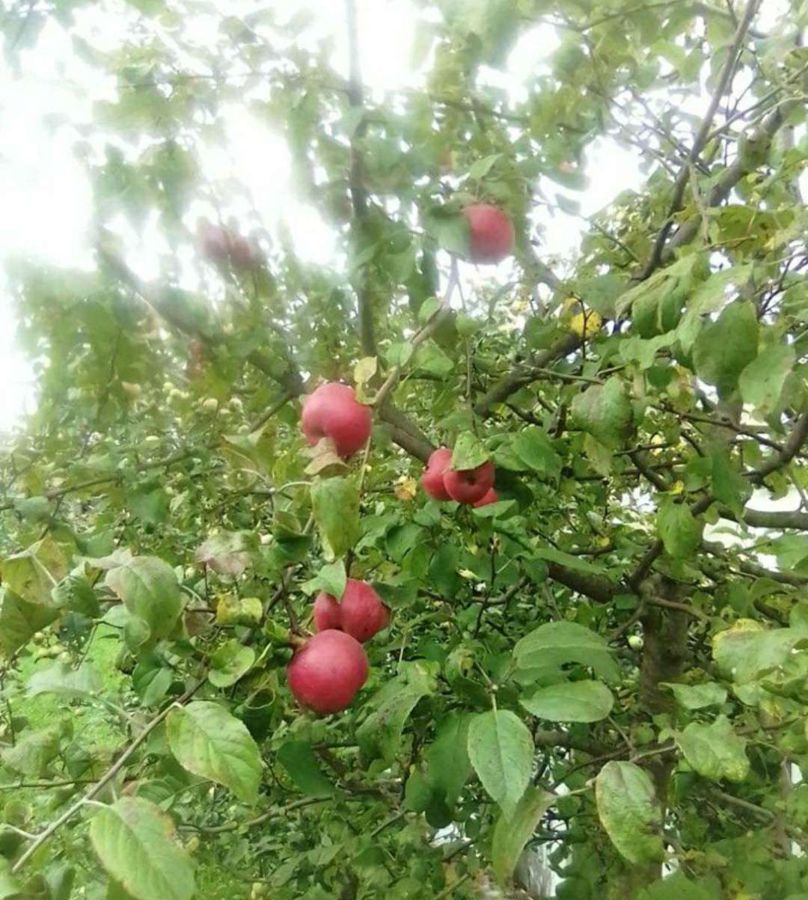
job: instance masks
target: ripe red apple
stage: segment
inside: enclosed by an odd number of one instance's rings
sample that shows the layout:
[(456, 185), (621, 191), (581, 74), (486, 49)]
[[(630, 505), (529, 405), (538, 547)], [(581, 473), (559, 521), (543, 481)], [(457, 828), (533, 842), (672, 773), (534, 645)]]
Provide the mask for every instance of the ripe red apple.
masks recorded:
[(249, 240), (239, 235), (230, 235), (229, 255), (230, 261), (234, 268), (239, 269), (252, 269), (257, 268), (260, 264), (260, 256), (257, 250)]
[(483, 497), (476, 501), (473, 505), (478, 508), (494, 503), (498, 502), (499, 498), (496, 491), (492, 486)]
[(474, 263), (498, 263), (512, 253), (515, 238), (513, 224), (507, 213), (495, 206), (483, 203), (466, 206), (463, 211), (469, 225), (470, 238), (468, 258)]
[(347, 708), (367, 679), (368, 671), (367, 657), (362, 646), (356, 639), (341, 631), (329, 629), (315, 634), (295, 655), (287, 668), (287, 678), (290, 689), (299, 703), (317, 713), (323, 715), (339, 712)]
[(451, 499), (444, 485), (444, 473), (451, 468), (452, 451), (447, 448), (439, 448), (430, 455), (421, 478), (421, 484), (426, 494), (436, 500), (445, 501)]
[(349, 578), (339, 606), (341, 629), (362, 643), (366, 642), (378, 632), (388, 626), (390, 618), (388, 609), (372, 586), (366, 582)]
[(201, 219), (197, 228), (198, 239), (204, 256), (213, 263), (222, 264), (227, 262), (230, 252), (230, 239), (228, 231), (224, 227), (213, 225), (205, 219)]
[(488, 461), (473, 469), (467, 470), (447, 470), (444, 476), (444, 485), (451, 498), (458, 502), (469, 504), (477, 503), (493, 486), (495, 470), (492, 462)]
[(340, 457), (347, 458), (360, 449), (368, 442), (372, 426), (372, 416), (370, 407), (359, 403), (352, 387), (340, 383), (332, 382), (320, 386), (304, 400), (301, 422), (303, 432), (309, 444), (313, 445), (326, 436), (332, 439)]
[(321, 591), (315, 600), (313, 610), (313, 618), (316, 632), (320, 632), (330, 629), (341, 629), (341, 624), (340, 609), (338, 601), (331, 595)]

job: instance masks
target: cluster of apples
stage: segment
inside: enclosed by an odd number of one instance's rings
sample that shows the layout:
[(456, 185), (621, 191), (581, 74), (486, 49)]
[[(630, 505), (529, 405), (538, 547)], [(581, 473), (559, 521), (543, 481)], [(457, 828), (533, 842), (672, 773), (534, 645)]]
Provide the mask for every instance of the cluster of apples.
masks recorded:
[(431, 454), (421, 478), (422, 487), (427, 495), (439, 501), (453, 500), (465, 504), (481, 507), (497, 502), (499, 498), (494, 488), (495, 469), (493, 463), (487, 461), (474, 469), (456, 470), (452, 468), (452, 449), (442, 447)]
[[(341, 598), (322, 592), (314, 599), (313, 620), (316, 633), (297, 650), (287, 669), (287, 679), (291, 691), (301, 705), (321, 715), (342, 711), (349, 706), (367, 678), (369, 669), (367, 656), (362, 645), (390, 623), (389, 610), (369, 583), (349, 578)], [(348, 385), (332, 382), (320, 386), (304, 400), (300, 426), (309, 444), (314, 445), (324, 438), (330, 438), (339, 457), (347, 459), (365, 446), (370, 436), (372, 425), (372, 414), (369, 407), (357, 401), (354, 390)]]
[[(371, 585), (364, 581), (348, 579), (341, 599), (322, 591), (315, 600), (313, 610), (314, 634), (297, 649), (287, 669), (287, 680), (291, 691), (301, 705), (323, 716), (348, 708), (368, 677), (369, 667), (363, 644), (389, 625), (390, 612)], [(324, 438), (330, 438), (340, 458), (347, 459), (367, 445), (372, 426), (371, 408), (357, 401), (354, 390), (348, 385), (332, 382), (320, 386), (304, 401), (301, 418), (301, 428), (309, 444), (314, 445)], [(494, 465), (488, 461), (471, 470), (454, 470), (451, 464), (452, 450), (442, 447), (431, 454), (421, 479), (425, 492), (434, 499), (482, 506), (498, 501), (494, 488)], [(495, 206), (480, 203), (467, 206), (462, 210), (469, 227), (468, 260), (477, 263), (498, 263), (513, 251), (514, 226), (507, 214)], [(225, 231), (211, 226), (206, 233), (206, 253), (212, 260), (245, 266), (248, 259), (241, 244)]]
[(362, 645), (390, 623), (390, 612), (371, 585), (363, 581), (348, 578), (341, 600), (322, 591), (316, 598), (313, 611), (314, 625), (316, 632), (294, 656), (287, 669), (287, 678), (291, 691), (300, 704), (319, 714), (324, 715), (341, 711), (348, 707), (367, 679), (369, 667), (366, 653)]
[(210, 262), (219, 267), (231, 266), (235, 270), (246, 271), (259, 269), (263, 262), (263, 256), (257, 247), (249, 240), (230, 228), (210, 223), (206, 218), (200, 218), (197, 227), (197, 240), (203, 254)]

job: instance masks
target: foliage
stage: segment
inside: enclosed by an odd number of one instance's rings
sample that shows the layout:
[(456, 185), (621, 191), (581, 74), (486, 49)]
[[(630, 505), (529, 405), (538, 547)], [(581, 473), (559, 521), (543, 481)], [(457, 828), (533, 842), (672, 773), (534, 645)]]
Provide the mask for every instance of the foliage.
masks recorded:
[[(38, 406), (0, 456), (0, 854), (0, 897), (50, 898), (472, 898), (491, 874), (507, 886), (521, 856), (545, 845), (560, 898), (784, 897), (808, 894), (806, 790), (792, 783), (808, 762), (803, 710), (808, 699), (807, 341), (808, 221), (798, 185), (808, 154), (804, 135), (807, 55), (798, 39), (808, 8), (797, 0), (763, 33), (755, 4), (423, 0), (416, 6), (419, 88), (385, 94), (361, 86), (353, 28), (350, 80), (334, 68), (314, 22), (283, 3), (226, 13), (207, 1), (45, 2), (6, 9), (5, 61), (23, 76), (55, 28), (102, 86), (89, 122), (69, 123), (93, 193), (92, 266), (59, 270), (35, 258), (9, 260), (5, 274), (18, 306), (21, 342), (37, 367)], [(370, 579), (393, 612), (392, 626), (367, 645), (372, 675), (348, 712), (319, 720), (296, 707), (283, 678), (293, 644), (308, 627), (313, 593), (344, 587), (346, 576)], [(297, 191), (330, 227), (339, 251), (327, 266), (306, 261), (285, 230), (259, 221), (246, 182), (217, 178), (208, 164), (234, 107), (287, 141)], [(375, 414), (370, 449), (346, 463), (327, 444), (308, 450), (299, 431), (300, 397), (320, 380), (354, 380)], [(542, 252), (553, 215), (578, 215), (579, 196), (610, 173), (586, 165), (603, 138), (635, 151), (645, 184), (584, 221), (581, 250), (560, 261)], [(464, 465), (495, 462), (499, 502), (479, 509), (430, 502), (415, 484), (434, 447), (447, 445)], [(514, 261), (478, 271), (459, 258), (469, 236), (458, 209), (472, 199), (502, 206), (517, 227)], [(193, 229), (202, 214), (250, 237), (257, 262), (204, 258)], [(518, 92), (495, 87), (514, 47), (533, 47), (536, 66)], [(124, 24), (104, 40), (97, 15)]]

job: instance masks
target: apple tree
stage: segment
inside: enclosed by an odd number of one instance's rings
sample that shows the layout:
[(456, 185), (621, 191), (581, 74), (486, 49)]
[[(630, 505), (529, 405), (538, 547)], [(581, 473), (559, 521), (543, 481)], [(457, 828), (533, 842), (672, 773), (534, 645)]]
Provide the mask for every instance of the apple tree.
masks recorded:
[[(538, 883), (564, 898), (782, 898), (808, 896), (805, 705), (808, 701), (808, 221), (805, 206), (806, 1), (422, 0), (408, 4), (417, 49), (407, 88), (383, 91), (362, 79), (367, 42), (398, 39), (362, 27), (371, 4), (218, 4), (205, 0), (9, 0), (4, 6), (4, 67), (23, 84), (52, 58), (82, 102), (48, 119), (56, 140), (69, 141), (92, 198), (80, 261), (56, 267), (43, 246), (7, 260), (4, 279), (36, 379), (36, 410), (2, 441), (0, 491), (0, 898), (179, 900), (196, 898), (471, 898)], [(591, 215), (586, 193), (611, 182), (610, 147), (632, 152), (636, 185)], [(312, 235), (265, 215), (269, 183), (331, 239), (333, 252), (311, 254)], [(293, 187), (273, 181), (269, 134), (287, 146)], [(581, 242), (564, 254), (547, 250), (555, 229), (574, 222)], [(253, 167), (222, 164), (242, 140), (252, 142)], [(514, 54), (533, 63), (515, 75)]]

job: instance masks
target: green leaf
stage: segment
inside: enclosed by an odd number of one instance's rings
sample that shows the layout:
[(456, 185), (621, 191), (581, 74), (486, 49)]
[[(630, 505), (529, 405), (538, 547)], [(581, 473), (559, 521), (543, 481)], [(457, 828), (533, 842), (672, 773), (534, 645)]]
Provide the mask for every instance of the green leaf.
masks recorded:
[(684, 559), (692, 555), (701, 544), (703, 524), (694, 517), (686, 503), (678, 502), (667, 496), (661, 503), (657, 516), (657, 531), (667, 553), (674, 558)]
[(676, 743), (690, 766), (700, 775), (715, 780), (743, 781), (749, 773), (750, 766), (746, 751), (746, 741), (734, 732), (728, 718), (722, 714), (710, 725), (694, 722), (676, 735)]
[(315, 577), (301, 585), (302, 589), (308, 594), (312, 594), (323, 591), (337, 598), (341, 598), (345, 590), (347, 579), (344, 561), (340, 559), (332, 563), (324, 565)]
[(27, 733), (13, 745), (2, 750), (0, 757), (4, 766), (15, 772), (32, 777), (45, 777), (51, 763), (59, 753), (62, 730), (60, 725), (52, 725), (43, 729), (31, 733)]
[(139, 797), (124, 797), (112, 805), (98, 811), (90, 823), (90, 838), (94, 849), (106, 871), (136, 900), (191, 900), (195, 892), (193, 866), (189, 857), (176, 840), (171, 819), (154, 804)]
[(600, 721), (609, 715), (614, 703), (614, 698), (608, 687), (597, 681), (578, 681), (552, 685), (540, 688), (529, 697), (521, 700), (521, 705), (534, 716), (556, 722), (580, 722), (584, 723)]
[(576, 623), (565, 621), (545, 623), (518, 641), (514, 649), (514, 656), (520, 668), (528, 669), (541, 666), (553, 666), (558, 667), (573, 662), (592, 667), (597, 674), (609, 680), (615, 680), (619, 675), (619, 669), (614, 661), (610, 647), (603, 637), (587, 628)]
[(101, 675), (91, 663), (85, 662), (77, 669), (60, 662), (45, 670), (36, 672), (28, 679), (27, 688), (29, 695), (33, 696), (43, 693), (53, 693), (80, 696), (91, 696), (100, 692), (104, 686)]
[[(718, 879), (710, 879), (716, 882), (711, 885), (690, 880), (681, 871), (653, 883), (639, 894), (637, 900), (721, 900), (720, 888), (717, 884)], [(787, 900), (799, 900), (795, 897), (791, 897)]]
[(235, 576), (239, 576), (251, 565), (259, 547), (257, 533), (244, 531), (232, 532), (224, 531), (210, 537), (198, 548), (195, 554), (195, 560), (199, 563), (204, 564), (219, 573)]
[(400, 748), (402, 731), (406, 722), (419, 700), (435, 691), (436, 685), (433, 673), (425, 664), (416, 662), (405, 665), (399, 675), (388, 681), (367, 703), (372, 710), (355, 734), (363, 757), (367, 760), (381, 759), (389, 764), (393, 762)]
[(34, 634), (53, 622), (60, 615), (58, 610), (35, 603), (30, 603), (0, 585), (0, 650), (5, 658), (12, 656), (19, 648), (25, 645)]
[(758, 322), (754, 305), (748, 301), (736, 301), (727, 306), (716, 321), (703, 328), (695, 342), (693, 350), (693, 359), (697, 375), (706, 382), (716, 387), (719, 397), (724, 398), (730, 396), (736, 387), (741, 373), (757, 354), (758, 344)]
[(170, 750), (180, 764), (191, 773), (228, 787), (235, 795), (246, 802), (254, 802), (257, 798), (262, 770), (261, 756), (257, 745), (242, 722), (231, 715), (225, 708), (214, 702), (196, 701), (185, 707), (172, 710), (167, 717), (166, 730)]
[(287, 772), (297, 788), (305, 795), (313, 797), (330, 797), (334, 795), (335, 791), (334, 787), (323, 773), (319, 765), (312, 746), (308, 741), (286, 741), (278, 750), (277, 759)]
[(573, 418), (581, 428), (589, 433), (607, 447), (614, 449), (618, 447), (631, 431), (633, 416), (632, 406), (624, 383), (618, 376), (612, 376), (602, 385), (593, 385), (574, 397), (571, 410)]
[(167, 520), (169, 513), (169, 499), (166, 493), (160, 488), (135, 492), (129, 498), (128, 505), (132, 516), (147, 525), (160, 525)]
[(465, 714), (452, 714), (439, 725), (435, 740), (425, 752), (424, 756), (427, 768), (427, 777), (433, 790), (440, 794), (450, 807), (456, 803), (469, 776), (471, 767), (467, 749), (468, 731), (471, 717)]
[(349, 477), (335, 477), (316, 481), (311, 488), (312, 510), (321, 538), (326, 557), (330, 562), (341, 557), (356, 543), (360, 535), (359, 507), (360, 503), (358, 487), (354, 479)]
[(424, 224), (426, 229), (437, 242), (440, 247), (450, 253), (461, 256), (467, 256), (469, 248), (470, 237), (468, 220), (458, 211), (442, 207), (434, 207), (428, 210), (424, 218)]
[(684, 351), (690, 352), (703, 327), (701, 318), (722, 308), (726, 302), (729, 289), (747, 282), (751, 273), (751, 265), (741, 265), (714, 273), (687, 297), (687, 310), (675, 332)]
[(743, 402), (749, 404), (765, 413), (772, 412), (777, 408), (785, 382), (795, 363), (795, 351), (791, 345), (774, 344), (766, 348), (740, 372), (739, 386)]
[(685, 709), (694, 710), (723, 704), (727, 698), (727, 691), (720, 685), (714, 682), (691, 685), (661, 682), (659, 686), (670, 688), (678, 705)]
[(75, 574), (69, 574), (58, 583), (52, 590), (51, 594), (54, 605), (59, 608), (79, 613), (90, 618), (94, 618), (100, 616), (100, 605), (98, 597), (93, 587), (85, 576)]
[(511, 443), (512, 450), (521, 462), (530, 469), (548, 478), (556, 478), (561, 472), (561, 460), (550, 439), (544, 430), (536, 426), (528, 426), (517, 433)]
[(502, 156), (502, 154), (499, 153), (490, 155), (477, 160), (469, 167), (469, 175), (472, 179), (479, 180), (483, 179), (487, 176), (491, 169)]
[(239, 625), (254, 626), (260, 623), (264, 614), (263, 605), (260, 599), (255, 597), (248, 597), (242, 598), (229, 594), (224, 594), (217, 597), (216, 610), (216, 622), (220, 625)]
[(510, 881), (524, 847), (530, 839), (542, 817), (556, 799), (554, 795), (530, 785), (511, 815), (501, 814), (494, 828), (492, 844), (492, 861), (495, 874), (501, 885), (505, 886)]
[(416, 368), (420, 371), (428, 373), (440, 378), (445, 378), (455, 367), (454, 361), (433, 341), (428, 341), (419, 347), (416, 354)]
[(662, 828), (661, 813), (656, 797), (652, 781), (646, 771), (633, 763), (624, 761), (611, 761), (604, 765), (597, 777), (595, 788), (596, 803), (600, 821), (617, 850), (631, 863), (640, 864), (660, 861), (664, 854), (661, 832)]
[(468, 753), (472, 765), (486, 791), (506, 814), (512, 815), (529, 782), (533, 763), (534, 749), (532, 737), (526, 725), (510, 710), (493, 710), (476, 715), (470, 723), (468, 734)]
[(412, 343), (405, 341), (400, 342), (395, 342), (391, 344), (385, 353), (385, 360), (388, 366), (393, 367), (393, 366), (402, 367), (406, 366), (412, 357), (414, 350)]
[(0, 900), (21, 900), (24, 896), (20, 883), (11, 873), (11, 862), (4, 857), (0, 857)]
[(711, 477), (713, 493), (717, 501), (727, 505), (736, 515), (740, 516), (746, 502), (751, 495), (752, 488), (749, 482), (734, 465), (726, 453), (714, 452), (711, 457)]
[(212, 655), (210, 659), (210, 669), (208, 673), (209, 682), (220, 689), (231, 686), (241, 679), (253, 666), (256, 654), (252, 647), (242, 645), (237, 639), (231, 639), (222, 644)]
[(131, 615), (145, 622), (153, 638), (165, 638), (174, 630), (182, 610), (181, 590), (173, 569), (165, 562), (156, 556), (133, 557), (121, 565), (109, 570), (104, 582), (123, 602), (125, 607)]
[(65, 551), (49, 536), (32, 545), (21, 553), (8, 557), (0, 565), (0, 574), (7, 588), (26, 602), (43, 605), (51, 605), (52, 601), (51, 593), (57, 582), (67, 574), (68, 562)]
[(378, 368), (378, 358), (374, 356), (372, 357), (363, 357), (354, 365), (353, 374), (354, 381), (357, 386), (365, 386), (375, 375)]
[(743, 684), (784, 664), (796, 644), (805, 638), (799, 631), (787, 628), (775, 629), (765, 629), (757, 623), (745, 620), (726, 630), (716, 633), (712, 640), (713, 656), (720, 669), (732, 677), (736, 683)]
[(490, 456), (479, 440), (472, 432), (463, 432), (456, 440), (452, 456), (452, 468), (457, 471), (474, 469), (486, 462)]

